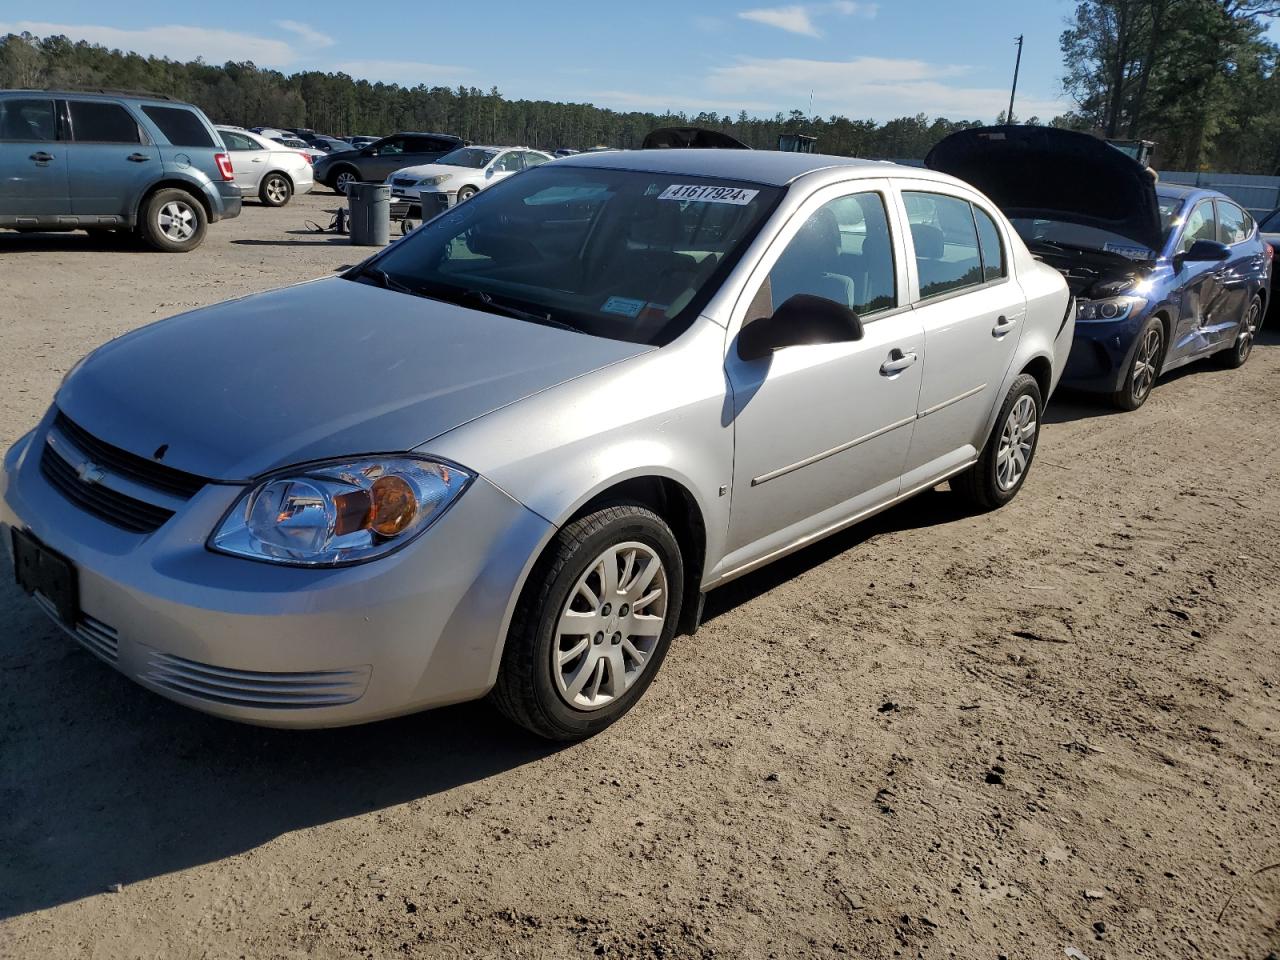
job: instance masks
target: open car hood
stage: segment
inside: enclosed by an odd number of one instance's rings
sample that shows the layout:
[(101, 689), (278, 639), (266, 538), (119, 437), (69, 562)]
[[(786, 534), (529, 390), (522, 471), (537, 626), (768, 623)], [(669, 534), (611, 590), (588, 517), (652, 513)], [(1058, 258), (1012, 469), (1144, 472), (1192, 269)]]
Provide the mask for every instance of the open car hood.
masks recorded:
[(1146, 168), (1106, 142), (1087, 134), (1050, 127), (1003, 126), (964, 130), (944, 138), (927, 154), (925, 166), (968, 182), (993, 200), (1009, 218), (1044, 218), (1109, 231), (1158, 254), (1163, 236), (1154, 180)]

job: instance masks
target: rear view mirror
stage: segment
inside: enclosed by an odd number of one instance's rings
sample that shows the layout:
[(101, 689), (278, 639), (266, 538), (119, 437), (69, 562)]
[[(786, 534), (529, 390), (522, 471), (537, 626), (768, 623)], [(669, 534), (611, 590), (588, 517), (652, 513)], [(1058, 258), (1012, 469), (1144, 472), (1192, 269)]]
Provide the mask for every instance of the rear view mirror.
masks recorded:
[(1192, 245), (1180, 258), (1185, 262), (1219, 262), (1227, 260), (1230, 256), (1229, 247), (1223, 243), (1205, 239), (1195, 241)]
[(737, 339), (738, 354), (743, 360), (751, 361), (763, 358), (780, 349), (795, 346), (859, 341), (863, 336), (863, 325), (856, 313), (847, 306), (825, 298), (806, 294), (797, 294), (788, 299), (770, 316), (756, 319), (743, 328)]

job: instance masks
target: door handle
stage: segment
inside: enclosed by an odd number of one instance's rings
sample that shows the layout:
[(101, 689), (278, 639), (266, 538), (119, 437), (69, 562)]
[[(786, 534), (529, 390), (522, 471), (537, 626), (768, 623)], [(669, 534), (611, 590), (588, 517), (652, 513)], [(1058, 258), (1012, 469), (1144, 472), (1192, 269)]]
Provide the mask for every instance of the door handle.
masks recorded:
[(149, 155), (135, 152), (126, 158), (131, 162), (140, 163), (149, 161), (151, 158)]
[(53, 155), (43, 151), (39, 151), (30, 155), (29, 159), (42, 164), (47, 163), (56, 158)]
[(250, 162), (256, 163), (260, 163), (264, 162), (263, 158), (258, 157), (260, 158), (253, 158)]
[(916, 363), (919, 356), (915, 353), (907, 353), (895, 348), (889, 355), (888, 359), (881, 365), (880, 372), (882, 376), (891, 377), (900, 373)]
[(1009, 332), (1016, 324), (1017, 320), (1003, 316), (999, 316), (992, 330), (992, 335), (998, 338), (1003, 336)]

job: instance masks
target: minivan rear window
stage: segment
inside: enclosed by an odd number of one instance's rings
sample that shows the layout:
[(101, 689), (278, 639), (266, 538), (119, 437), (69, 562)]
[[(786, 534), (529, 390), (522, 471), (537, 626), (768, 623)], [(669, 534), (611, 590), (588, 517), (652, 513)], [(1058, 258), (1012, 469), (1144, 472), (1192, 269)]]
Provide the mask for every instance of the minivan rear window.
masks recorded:
[(158, 128), (171, 145), (176, 146), (211, 148), (215, 146), (214, 141), (202, 120), (191, 110), (177, 107), (144, 106), (142, 111)]
[(119, 104), (105, 101), (81, 101), (71, 100), (69, 106), (74, 138), (78, 142), (119, 143), (142, 143), (139, 126), (131, 113)]

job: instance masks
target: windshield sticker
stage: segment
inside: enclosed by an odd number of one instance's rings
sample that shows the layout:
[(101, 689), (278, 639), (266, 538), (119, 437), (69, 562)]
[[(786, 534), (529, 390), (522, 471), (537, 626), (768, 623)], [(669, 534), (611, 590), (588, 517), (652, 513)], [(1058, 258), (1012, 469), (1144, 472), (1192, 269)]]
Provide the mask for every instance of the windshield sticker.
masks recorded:
[(746, 190), (734, 187), (722, 187), (702, 185), (684, 185), (672, 184), (657, 199), (662, 200), (671, 200), (689, 202), (722, 203), (736, 205), (747, 205), (758, 195), (758, 190)]
[(1104, 246), (1104, 251), (1118, 254), (1134, 260), (1150, 260), (1155, 258), (1151, 250), (1143, 246), (1111, 242), (1107, 242)]
[(648, 301), (616, 297), (609, 298), (601, 308), (601, 312), (615, 314), (632, 318), (637, 318), (646, 305)]

